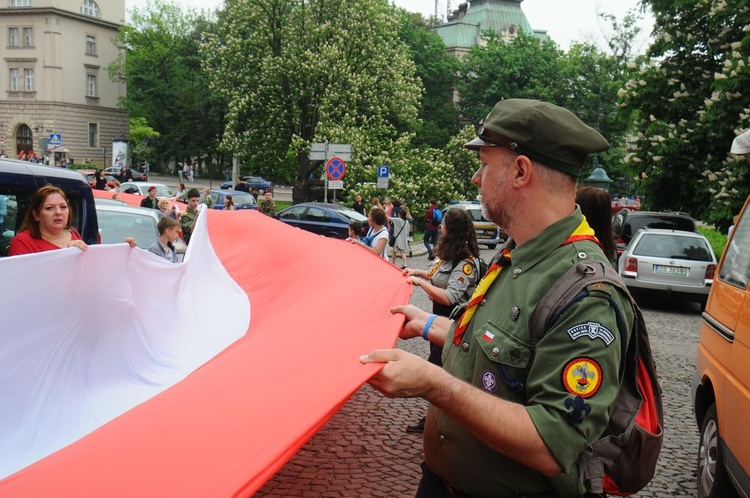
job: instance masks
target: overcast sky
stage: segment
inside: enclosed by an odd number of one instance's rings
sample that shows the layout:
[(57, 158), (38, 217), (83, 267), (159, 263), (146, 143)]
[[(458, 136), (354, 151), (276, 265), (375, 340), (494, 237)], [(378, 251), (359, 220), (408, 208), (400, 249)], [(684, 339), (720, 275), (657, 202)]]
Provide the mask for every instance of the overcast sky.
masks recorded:
[[(572, 41), (592, 41), (604, 48), (602, 30), (607, 28), (606, 24), (602, 25), (597, 18), (597, 12), (606, 12), (616, 15), (620, 20), (630, 8), (635, 8), (638, 0), (524, 0), (521, 5), (533, 29), (547, 30), (549, 36), (566, 51)], [(434, 15), (435, 10), (435, 0), (391, 0), (398, 6), (428, 16)], [(223, 0), (171, 0), (185, 6), (214, 9), (223, 5)], [(653, 20), (649, 15), (642, 23), (642, 35), (636, 50), (641, 53), (646, 50)], [(439, 14), (444, 20), (449, 1), (451, 10), (458, 8), (459, 0), (437, 0)], [(143, 8), (148, 0), (126, 0), (126, 10), (136, 7)]]

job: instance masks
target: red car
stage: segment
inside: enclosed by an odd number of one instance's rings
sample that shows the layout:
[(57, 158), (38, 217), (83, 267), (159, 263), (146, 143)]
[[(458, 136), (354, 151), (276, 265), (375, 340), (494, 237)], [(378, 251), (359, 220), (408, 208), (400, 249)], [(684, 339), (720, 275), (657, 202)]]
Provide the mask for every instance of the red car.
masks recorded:
[[(84, 176), (87, 180), (93, 190), (95, 186), (95, 174), (96, 170), (88, 169), (79, 169), (78, 172)], [(107, 185), (110, 189), (114, 189), (116, 186), (116, 181), (114, 177), (110, 175), (105, 175), (105, 179), (107, 180)]]
[(624, 198), (618, 198), (613, 201), (611, 205), (613, 214), (617, 214), (621, 209), (626, 208), (632, 211), (636, 211), (640, 209), (640, 201), (638, 198), (634, 199)]

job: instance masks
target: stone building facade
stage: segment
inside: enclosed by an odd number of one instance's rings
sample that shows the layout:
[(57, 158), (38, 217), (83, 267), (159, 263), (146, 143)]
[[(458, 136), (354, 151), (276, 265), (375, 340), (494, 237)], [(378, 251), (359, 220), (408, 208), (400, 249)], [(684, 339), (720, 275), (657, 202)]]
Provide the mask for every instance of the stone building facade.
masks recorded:
[(127, 112), (117, 107), (119, 100), (126, 96), (125, 83), (118, 81), (111, 82), (106, 67), (124, 55), (124, 51), (112, 42), (125, 18), (124, 0), (30, 0), (0, 0), (0, 128), (0, 149), (11, 158), (32, 150), (39, 157), (49, 150), (47, 143), (51, 134), (60, 134), (63, 144), (51, 150), (60, 159), (72, 158), (78, 163), (89, 157), (101, 165), (104, 161), (103, 146), (108, 149), (110, 156), (113, 138), (127, 139), (129, 128)]

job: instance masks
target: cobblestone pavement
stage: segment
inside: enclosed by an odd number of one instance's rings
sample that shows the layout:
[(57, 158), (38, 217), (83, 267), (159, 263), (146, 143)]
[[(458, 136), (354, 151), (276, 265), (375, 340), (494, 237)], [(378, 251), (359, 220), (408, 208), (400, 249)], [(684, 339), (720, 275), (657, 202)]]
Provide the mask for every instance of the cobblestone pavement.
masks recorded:
[[(425, 413), (426, 403), (419, 399), (387, 399), (365, 384), (312, 439), (255, 494), (259, 497), (413, 497), (420, 476), (419, 465), (423, 459), (421, 437), (405, 433), (404, 428), (418, 420)], [(697, 305), (681, 302), (656, 304), (643, 301), (643, 307), (660, 376), (665, 406), (665, 441), (656, 475), (650, 485), (636, 496), (643, 497), (696, 497), (695, 468), (698, 433), (691, 406), (690, 384), (700, 324), (700, 313)], [(398, 347), (425, 357), (429, 351), (423, 340), (399, 341)], [(415, 289), (411, 302), (424, 309), (430, 309), (430, 303), (420, 289)], [(416, 268), (427, 268), (429, 262), (423, 257), (414, 257), (409, 265)], [(488, 261), (494, 251), (483, 251), (484, 259)]]

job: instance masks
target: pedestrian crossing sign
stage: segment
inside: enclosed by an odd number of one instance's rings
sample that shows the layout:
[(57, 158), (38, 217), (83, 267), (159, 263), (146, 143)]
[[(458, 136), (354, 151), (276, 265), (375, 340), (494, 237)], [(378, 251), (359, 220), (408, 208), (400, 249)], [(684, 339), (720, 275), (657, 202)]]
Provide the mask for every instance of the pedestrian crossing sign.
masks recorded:
[(51, 133), (49, 136), (49, 140), (48, 145), (51, 146), (58, 146), (62, 145), (62, 138), (60, 133)]

